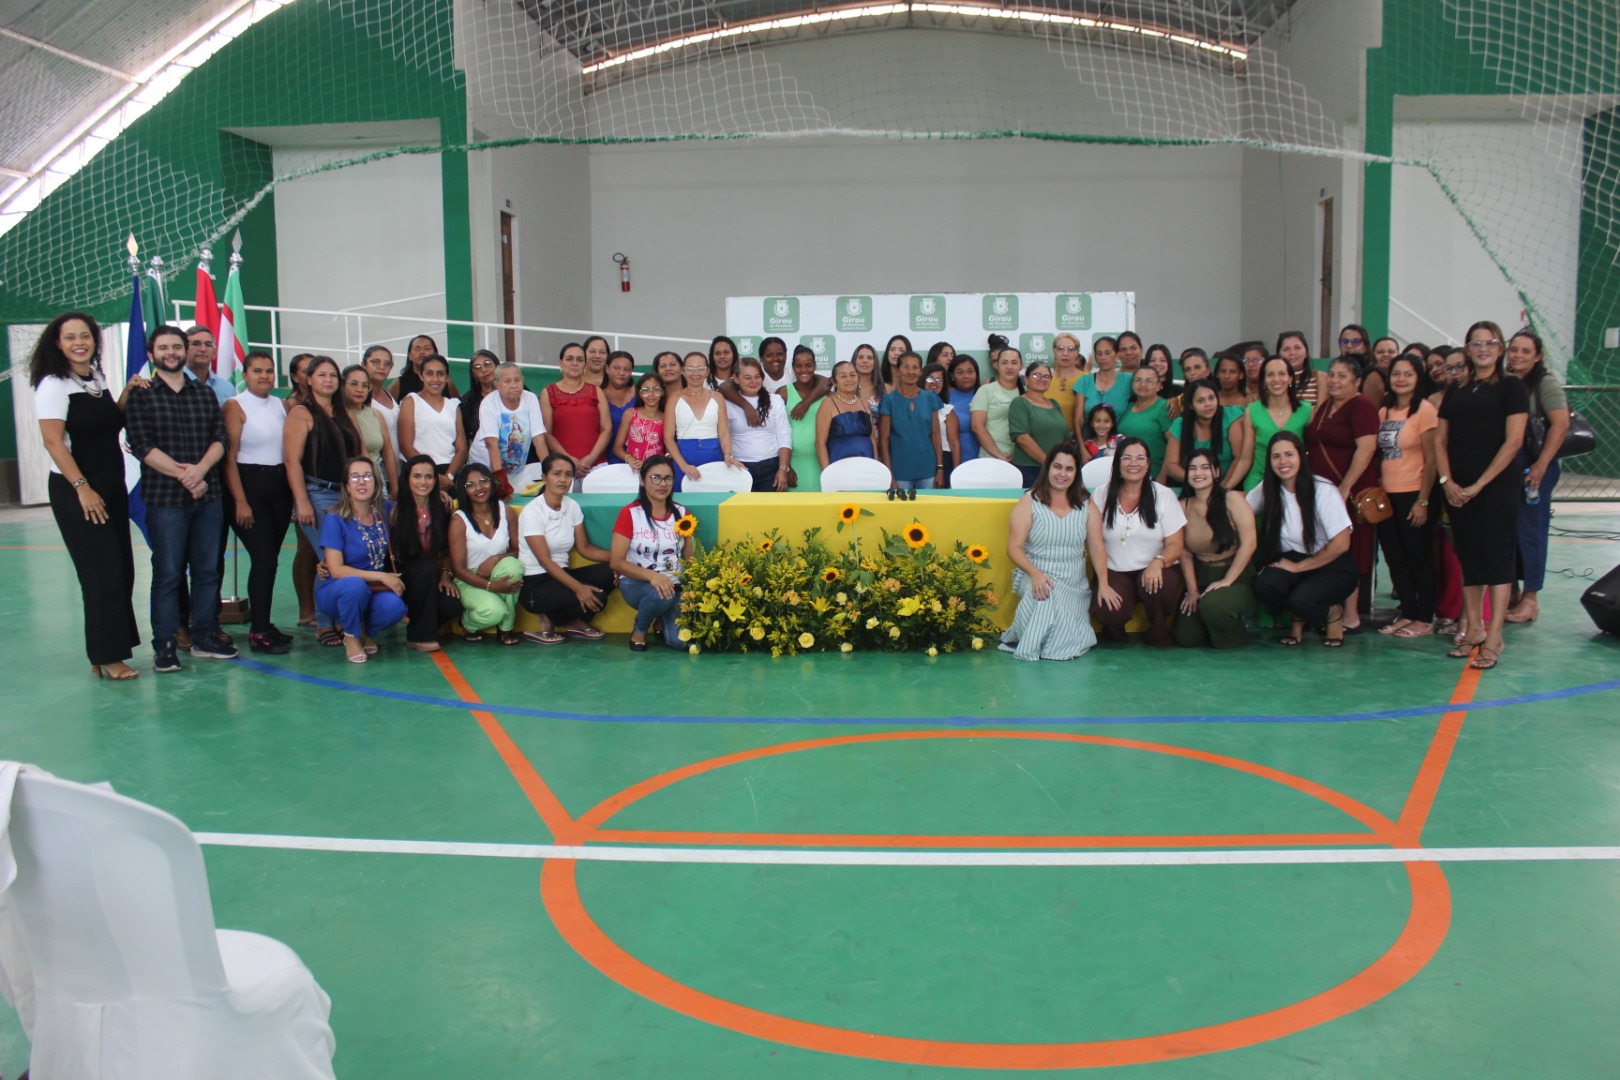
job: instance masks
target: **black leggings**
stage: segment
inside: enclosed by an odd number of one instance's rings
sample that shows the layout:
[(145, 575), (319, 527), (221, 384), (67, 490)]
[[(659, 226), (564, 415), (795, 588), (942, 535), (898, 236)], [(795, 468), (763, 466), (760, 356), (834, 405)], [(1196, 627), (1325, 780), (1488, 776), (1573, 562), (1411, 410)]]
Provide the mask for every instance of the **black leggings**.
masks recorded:
[(1430, 514), (1423, 526), (1413, 526), (1408, 519), (1418, 499), (1419, 492), (1389, 492), (1393, 515), (1378, 525), (1378, 536), (1393, 586), (1399, 599), (1401, 618), (1427, 623), (1434, 621), (1437, 599), (1437, 575), (1433, 554), (1433, 525), (1440, 508), (1431, 503)]
[(135, 575), (127, 496), (121, 470), (84, 474), (106, 505), (106, 522), (95, 525), (87, 521), (77, 492), (59, 472), (48, 474), (48, 494), (50, 506), (73, 563), (80, 586), (83, 610), (86, 655), (91, 664), (104, 665), (128, 661), (140, 639), (132, 599)]
[(446, 622), (460, 617), (464, 608), (458, 597), (449, 595), (440, 588), (441, 568), (437, 560), (425, 556), (401, 563), (400, 573), (404, 589), (403, 597), (407, 608), (406, 640), (411, 643), (424, 644), (437, 641), (440, 627)]
[[(1347, 553), (1327, 565), (1300, 574), (1282, 570), (1273, 565), (1265, 566), (1256, 577), (1253, 588), (1259, 602), (1275, 610), (1281, 610), (1310, 627), (1326, 626), (1332, 606), (1342, 605), (1356, 587), (1359, 576), (1354, 558)], [(1290, 552), (1282, 557), (1295, 562), (1303, 561), (1307, 556)]]
[(292, 518), (293, 498), (283, 467), (239, 463), (237, 467), (246, 503), (253, 516), (253, 527), (245, 529), (235, 523), (233, 499), (226, 499), (228, 517), (250, 558), (248, 589), (252, 634), (266, 633), (273, 627), (272, 608), (275, 579), (278, 571), (280, 552)]
[[(583, 610), (575, 593), (548, 574), (526, 576), (520, 595), (520, 603), (528, 611), (551, 620), (554, 625), (564, 625), (577, 621), (589, 622), (594, 615)], [(606, 564), (593, 563), (586, 565), (567, 568), (569, 574), (581, 583), (602, 590), (600, 599), (605, 603), (616, 584), (612, 569)]]

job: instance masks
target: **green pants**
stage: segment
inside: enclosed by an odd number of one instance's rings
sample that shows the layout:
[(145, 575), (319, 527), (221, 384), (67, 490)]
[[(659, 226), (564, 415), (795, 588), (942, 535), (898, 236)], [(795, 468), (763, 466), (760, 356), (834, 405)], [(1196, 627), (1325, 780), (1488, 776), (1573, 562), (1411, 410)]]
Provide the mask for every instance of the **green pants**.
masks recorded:
[[(1194, 647), (1208, 644), (1217, 649), (1234, 648), (1246, 643), (1247, 633), (1243, 619), (1254, 614), (1256, 602), (1252, 587), (1255, 571), (1252, 558), (1237, 582), (1201, 598), (1194, 614), (1188, 615), (1178, 612), (1173, 632), (1175, 640), (1181, 646)], [(1200, 593), (1210, 583), (1226, 576), (1231, 564), (1229, 560), (1213, 564), (1193, 559)]]
[[(519, 592), (497, 593), (462, 582), (459, 585), (463, 610), (461, 620), (464, 632), (473, 633), (493, 628), (508, 632), (514, 628)], [(521, 562), (515, 557), (506, 557), (496, 564), (490, 576), (490, 580), (522, 580), (523, 570)]]

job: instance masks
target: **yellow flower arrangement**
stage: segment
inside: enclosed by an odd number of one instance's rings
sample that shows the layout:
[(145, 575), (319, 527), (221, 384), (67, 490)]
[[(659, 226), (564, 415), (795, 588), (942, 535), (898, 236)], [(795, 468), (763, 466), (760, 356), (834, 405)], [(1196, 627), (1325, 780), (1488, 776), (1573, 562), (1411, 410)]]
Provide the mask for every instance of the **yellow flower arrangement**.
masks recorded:
[(838, 581), (842, 576), (841, 571), (835, 567), (829, 567), (822, 572), (822, 581), (829, 584)]
[(967, 558), (972, 562), (976, 564), (984, 564), (988, 558), (988, 553), (987, 549), (979, 545), (970, 545), (967, 549), (966, 554)]
[(774, 542), (768, 538), (759, 542), (759, 550), (762, 552), (769, 552), (774, 546)]
[(678, 519), (673, 529), (679, 537), (686, 538), (692, 537), (695, 533), (698, 525), (697, 518), (689, 513)]
[(801, 649), (810, 649), (815, 643), (815, 636), (808, 632), (800, 634), (797, 640)]
[(840, 508), (836, 525), (836, 531), (842, 532), (845, 527), (854, 525), (858, 518), (863, 517), (874, 516), (873, 511), (862, 508), (855, 504), (846, 504)]
[(913, 549), (920, 549), (929, 543), (930, 536), (926, 528), (919, 522), (914, 522), (906, 528), (902, 534), (907, 545)]

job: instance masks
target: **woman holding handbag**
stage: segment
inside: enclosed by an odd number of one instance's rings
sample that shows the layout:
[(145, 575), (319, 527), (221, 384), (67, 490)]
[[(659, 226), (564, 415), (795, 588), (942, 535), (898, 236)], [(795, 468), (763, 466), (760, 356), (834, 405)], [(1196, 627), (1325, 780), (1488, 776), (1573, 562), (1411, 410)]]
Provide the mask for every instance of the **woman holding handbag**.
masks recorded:
[[(1356, 510), (1363, 503), (1378, 517), (1387, 516), (1387, 500), (1377, 488), (1379, 472), (1375, 466), (1379, 425), (1378, 408), (1360, 392), (1362, 377), (1358, 358), (1347, 355), (1332, 360), (1325, 381), (1325, 395), (1316, 406), (1305, 435), (1308, 460), (1312, 473), (1335, 484), (1349, 507), (1353, 525), (1350, 549), (1361, 581), (1345, 605), (1345, 634), (1359, 633), (1363, 616), (1369, 614), (1372, 596), (1371, 573), (1375, 553), (1377, 521)], [(1373, 491), (1371, 499), (1361, 496)]]
[(1558, 458), (1571, 425), (1571, 415), (1563, 383), (1546, 367), (1542, 339), (1529, 329), (1522, 329), (1510, 338), (1507, 349), (1507, 370), (1524, 382), (1529, 394), (1529, 410), (1524, 447), (1514, 467), (1523, 479), (1523, 493), (1517, 519), (1516, 568), (1512, 601), (1505, 617), (1509, 623), (1530, 623), (1539, 616), (1539, 595), (1545, 580), (1552, 494), (1562, 474)]

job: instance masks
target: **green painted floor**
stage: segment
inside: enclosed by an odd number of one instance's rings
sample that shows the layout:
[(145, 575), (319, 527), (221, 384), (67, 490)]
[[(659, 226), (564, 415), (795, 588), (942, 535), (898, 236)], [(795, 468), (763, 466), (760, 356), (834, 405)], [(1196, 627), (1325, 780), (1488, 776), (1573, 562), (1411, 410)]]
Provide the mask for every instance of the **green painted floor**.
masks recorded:
[[(1075, 663), (1027, 665), (990, 651), (937, 658), (833, 655), (784, 659), (628, 652), (620, 639), (550, 648), (452, 645), (440, 663), (386, 640), (378, 661), (359, 668), (303, 637), (292, 654), (153, 676), (145, 646), (135, 684), (100, 684), (86, 675), (73, 571), (47, 512), (0, 512), (0, 627), (12, 673), (0, 722), (0, 753), (156, 804), (217, 841), (204, 845), (218, 925), (267, 933), (292, 945), (332, 997), (339, 1076), (363, 1078), (893, 1078), (1087, 1072), (1145, 1077), (1578, 1077), (1614, 1075), (1620, 1056), (1620, 861), (1545, 849), (1620, 847), (1620, 639), (1599, 636), (1576, 601), (1591, 577), (1620, 562), (1620, 511), (1560, 504), (1557, 525), (1585, 533), (1555, 541), (1541, 621), (1510, 629), (1503, 665), (1474, 682), (1436, 641), (1356, 637), (1340, 652), (1256, 642), (1237, 654), (1104, 646)], [(633, 862), (500, 857), (476, 844), (659, 848), (676, 861)], [(386, 853), (233, 846), (231, 835), (406, 841)], [(28, 1048), (14, 1016), (0, 1006), (0, 1077), (25, 1068)], [(1393, 845), (1458, 850), (1436, 865), (1345, 861)], [(1275, 852), (1286, 862), (1184, 864), (1187, 853)], [(421, 843), (474, 845), (461, 854), (421, 854)], [(984, 865), (1044, 853), (1059, 865)], [(808, 866), (773, 859), (854, 851)], [(277, 622), (294, 622), (285, 582)]]

